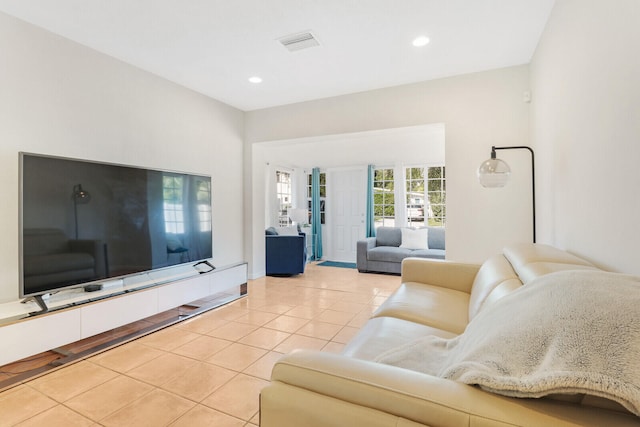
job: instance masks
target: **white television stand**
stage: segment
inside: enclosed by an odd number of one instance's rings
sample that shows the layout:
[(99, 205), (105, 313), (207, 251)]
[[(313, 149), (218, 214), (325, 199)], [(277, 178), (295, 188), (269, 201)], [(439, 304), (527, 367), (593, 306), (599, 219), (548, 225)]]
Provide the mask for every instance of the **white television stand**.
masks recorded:
[(46, 312), (34, 301), (23, 303), (19, 301), (0, 304), (0, 340), (3, 350), (0, 354), (0, 366), (111, 330), (200, 299), (215, 296), (217, 306), (230, 302), (247, 294), (247, 263), (243, 262), (217, 268), (211, 272), (195, 275), (187, 274), (179, 269), (147, 273), (142, 277), (125, 281), (118, 285), (112, 283), (95, 292), (84, 292), (83, 288), (67, 290), (50, 296), (46, 299)]

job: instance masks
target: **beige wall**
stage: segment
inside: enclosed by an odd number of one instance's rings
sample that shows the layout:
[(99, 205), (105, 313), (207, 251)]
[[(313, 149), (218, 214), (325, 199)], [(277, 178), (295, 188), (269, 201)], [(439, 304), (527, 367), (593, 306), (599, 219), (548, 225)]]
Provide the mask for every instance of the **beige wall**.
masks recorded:
[(0, 208), (0, 235), (4, 236), (6, 244), (0, 245), (0, 302), (18, 298), (18, 152), (22, 151), (208, 174), (213, 177), (214, 261), (218, 266), (243, 260), (243, 205), (242, 200), (243, 112), (111, 58), (0, 13), (0, 147), (0, 179), (3, 184), (3, 202)]
[(636, 0), (558, 0), (530, 66), (533, 97), (531, 119), (532, 140), (539, 152), (540, 178), (539, 214), (542, 238), (560, 247), (591, 259), (604, 268), (640, 275), (638, 244), (640, 240), (640, 198), (637, 194), (640, 183), (640, 40), (640, 2)]
[(476, 171), (480, 163), (489, 157), (491, 145), (528, 145), (529, 105), (523, 101), (523, 93), (529, 89), (528, 65), (520, 66), (401, 86), (249, 112), (245, 116), (245, 164), (252, 174), (251, 182), (247, 176), (245, 202), (250, 208), (252, 221), (248, 220), (246, 229), (252, 229), (253, 236), (246, 236), (248, 248), (264, 244), (264, 224), (258, 220), (264, 217), (264, 194), (260, 194), (263, 187), (264, 173), (261, 163), (262, 150), (258, 148), (260, 142), (438, 123), (445, 123), (447, 181), (447, 257), (454, 260), (481, 261), (510, 242), (531, 240), (531, 206), (529, 157), (526, 153), (515, 152), (505, 153), (504, 158), (510, 162), (513, 170), (513, 181), (506, 188), (490, 190), (480, 187), (476, 178)]

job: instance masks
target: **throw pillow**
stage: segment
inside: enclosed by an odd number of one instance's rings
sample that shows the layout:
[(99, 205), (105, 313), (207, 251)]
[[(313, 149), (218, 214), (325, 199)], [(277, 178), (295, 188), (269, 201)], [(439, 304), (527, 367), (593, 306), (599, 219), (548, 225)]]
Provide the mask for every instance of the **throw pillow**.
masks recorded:
[(402, 242), (400, 248), (420, 250), (418, 249), (428, 249), (428, 228), (416, 229), (403, 228), (401, 229), (402, 235)]
[(297, 236), (298, 234), (297, 226), (293, 225), (294, 226), (277, 227), (276, 230), (278, 235), (290, 235)]

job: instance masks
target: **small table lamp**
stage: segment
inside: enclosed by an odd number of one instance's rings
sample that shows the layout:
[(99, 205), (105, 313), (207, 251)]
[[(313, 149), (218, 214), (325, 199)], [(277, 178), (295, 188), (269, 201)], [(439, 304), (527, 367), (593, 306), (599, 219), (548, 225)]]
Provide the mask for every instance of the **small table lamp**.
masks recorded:
[(308, 210), (303, 208), (292, 208), (287, 211), (288, 216), (294, 224), (298, 225), (308, 224), (309, 215)]

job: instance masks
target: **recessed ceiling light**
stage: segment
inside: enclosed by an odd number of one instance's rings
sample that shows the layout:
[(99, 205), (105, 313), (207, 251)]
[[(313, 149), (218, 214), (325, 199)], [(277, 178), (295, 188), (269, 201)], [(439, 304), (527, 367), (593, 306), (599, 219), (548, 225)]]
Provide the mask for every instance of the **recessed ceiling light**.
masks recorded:
[(261, 78), (258, 76), (253, 76), (248, 79), (251, 83), (257, 84), (262, 82), (262, 78)]
[(414, 47), (421, 47), (427, 45), (430, 41), (430, 39), (428, 37), (424, 36), (420, 36), (416, 38), (415, 38), (412, 43)]

